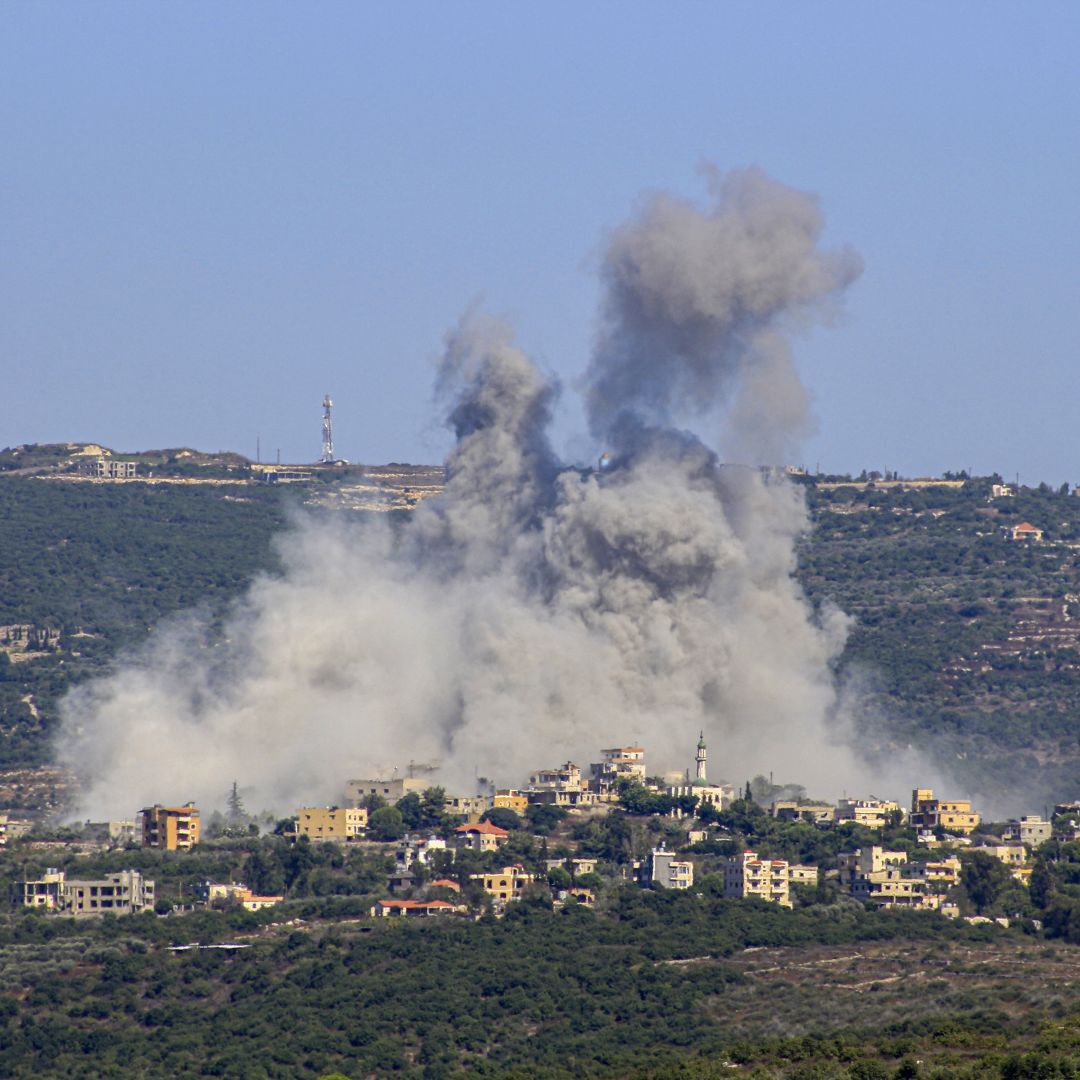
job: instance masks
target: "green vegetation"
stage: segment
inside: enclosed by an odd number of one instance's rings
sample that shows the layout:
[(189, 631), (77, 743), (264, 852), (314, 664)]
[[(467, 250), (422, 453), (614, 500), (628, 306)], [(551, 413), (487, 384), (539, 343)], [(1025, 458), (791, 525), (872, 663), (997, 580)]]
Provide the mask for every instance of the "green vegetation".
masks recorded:
[[(731, 1057), (749, 1064), (836, 1058), (849, 1063), (882, 1053), (897, 1057), (898, 1036), (886, 1032), (868, 1049), (864, 1033), (808, 1041), (770, 1038), (760, 1002), (740, 1019), (725, 1004), (754, 1002), (750, 977), (731, 961), (745, 950), (785, 947), (924, 942), (929, 950), (1002, 939), (997, 929), (959, 927), (939, 918), (839, 908), (786, 912), (764, 905), (722, 901), (708, 888), (697, 895), (622, 888), (602, 916), (573, 905), (555, 913), (541, 902), (520, 902), (504, 920), (339, 921), (342, 915), (360, 915), (359, 901), (313, 900), (258, 914), (210, 912), (162, 919), (151, 916), (80, 923), (25, 914), (0, 921), (0, 961), (6, 978), (0, 1000), (0, 1074), (13, 1077), (77, 1075), (82, 1077), (317, 1076), (336, 1070), (351, 1077), (394, 1073), (417, 1077), (703, 1075), (699, 1070)], [(166, 943), (239, 943), (249, 948), (169, 952)], [(956, 1042), (971, 1025), (953, 1021)], [(676, 1064), (692, 1070), (670, 1075)]]
[[(967, 790), (1023, 790), (1030, 808), (1075, 795), (1075, 770), (1080, 761), (1080, 548), (1080, 497), (1044, 486), (1020, 489), (1015, 496), (990, 500), (991, 479), (972, 479), (959, 488), (886, 489), (820, 486), (811, 479), (805, 487), (815, 526), (799, 548), (799, 577), (814, 604), (832, 602), (855, 619), (840, 665), (840, 674), (869, 698), (862, 719), (864, 741), (883, 756), (912, 744), (927, 747), (959, 775)], [(1045, 542), (1035, 544), (1006, 540), (1002, 528), (1026, 521), (1045, 531)]]

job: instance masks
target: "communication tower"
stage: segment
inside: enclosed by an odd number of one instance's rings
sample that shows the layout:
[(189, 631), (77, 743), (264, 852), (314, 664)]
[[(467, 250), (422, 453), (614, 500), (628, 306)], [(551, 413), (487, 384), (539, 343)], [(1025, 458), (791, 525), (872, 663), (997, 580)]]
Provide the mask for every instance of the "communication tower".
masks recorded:
[(334, 459), (332, 424), (332, 411), (333, 403), (328, 393), (324, 396), (322, 426), (322, 453), (320, 459), (321, 463), (333, 463)]

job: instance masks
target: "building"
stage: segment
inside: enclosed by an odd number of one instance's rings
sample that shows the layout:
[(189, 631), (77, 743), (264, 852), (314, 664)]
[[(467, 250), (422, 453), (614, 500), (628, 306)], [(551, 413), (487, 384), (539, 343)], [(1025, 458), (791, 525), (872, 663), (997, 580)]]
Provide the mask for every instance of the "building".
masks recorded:
[(238, 883), (225, 884), (206, 881), (195, 887), (196, 899), (208, 904), (225, 901), (234, 901), (248, 911), (257, 911), (281, 903), (284, 899), (284, 895), (256, 895), (245, 885)]
[(644, 877), (645, 883), (656, 884), (669, 889), (687, 889), (693, 886), (694, 870), (692, 861), (681, 861), (676, 859), (676, 853), (668, 851), (662, 846), (653, 850), (646, 865), (648, 871)]
[(688, 797), (697, 798), (698, 806), (711, 805), (717, 810), (721, 810), (734, 800), (734, 791), (730, 786), (710, 784), (707, 778), (707, 749), (702, 730), (696, 749), (695, 758), (695, 776), (692, 782), (687, 769), (685, 782), (667, 787), (666, 794), (675, 799)]
[(542, 769), (529, 775), (530, 786), (536, 789), (544, 789), (562, 791), (580, 791), (582, 787), (582, 779), (579, 767), (570, 761), (555, 769)]
[(357, 806), (372, 796), (376, 796), (391, 804), (398, 802), (407, 794), (415, 792), (419, 794), (431, 785), (425, 779), (411, 777), (383, 779), (376, 778), (349, 780), (346, 785), (346, 802), (351, 806)]
[(972, 810), (970, 801), (960, 800), (936, 800), (932, 789), (915, 789), (912, 794), (912, 805), (908, 824), (917, 831), (922, 829), (931, 830), (940, 828), (948, 832), (967, 836), (976, 829), (981, 819), (979, 814)]
[(16, 882), (14, 889), (13, 899), (16, 904), (74, 916), (101, 915), (107, 913), (118, 915), (138, 913), (153, 910), (155, 899), (155, 882), (144, 878), (138, 870), (127, 870), (112, 874), (100, 879), (67, 879), (63, 871), (50, 867), (41, 880)]
[(483, 814), (492, 806), (491, 797), (481, 795), (451, 797), (446, 804), (446, 812), (454, 816), (463, 818), (469, 821), (478, 821)]
[(441, 900), (411, 900), (385, 899), (377, 902), (371, 909), (371, 917), (427, 917), (460, 913), (466, 910), (465, 905), (457, 905)]
[(1044, 530), (1036, 527), (1028, 522), (1024, 522), (1017, 525), (1005, 527), (1005, 533), (1008, 538), (1015, 542), (1024, 541), (1041, 542), (1044, 534)]
[(1010, 820), (1003, 839), (1023, 844), (1032, 848), (1036, 847), (1050, 839), (1052, 835), (1052, 823), (1043, 819), (1037, 815), (1026, 815), (1017, 820)]
[(92, 461), (86, 462), (81, 466), (84, 474), (101, 479), (132, 479), (136, 477), (137, 471), (137, 466), (135, 462), (119, 461), (104, 457), (100, 457)]
[(816, 886), (819, 880), (818, 866), (795, 864), (788, 864), (788, 875), (789, 885)]
[(879, 908), (893, 908), (906, 907), (921, 910), (938, 910), (944, 897), (922, 878), (909, 875), (899, 868), (888, 868), (855, 880), (850, 891), (854, 898)]
[(1014, 492), (1012, 486), (1001, 483), (996, 483), (991, 485), (991, 499), (1007, 497), (1014, 497)]
[(52, 911), (60, 909), (62, 889), (65, 878), (64, 872), (50, 866), (40, 879), (15, 882), (12, 888), (12, 901), (15, 905)]
[(14, 819), (6, 814), (0, 814), (0, 847), (4, 846), (10, 841), (25, 835), (31, 831), (34, 823), (28, 820)]
[(424, 838), (413, 837), (407, 835), (395, 852), (395, 862), (398, 870), (407, 870), (415, 863), (425, 867), (436, 852), (447, 850), (447, 844), (445, 840), (434, 835)]
[(496, 901), (505, 902), (520, 899), (526, 889), (537, 880), (536, 875), (526, 872), (521, 865), (504, 867), (501, 871), (495, 873), (470, 875), (470, 879), (479, 882), (486, 893)]
[(190, 801), (181, 807), (167, 807), (157, 804), (141, 811), (142, 829), (142, 846), (166, 850), (188, 851), (198, 844), (200, 836), (200, 813)]
[(129, 843), (137, 843), (141, 832), (135, 820), (111, 820), (113, 821), (93, 822), (87, 821), (84, 826), (84, 834), (98, 842), (103, 843), (116, 847), (122, 847)]
[(458, 826), (454, 831), (460, 847), (468, 847), (480, 852), (494, 851), (508, 840), (509, 832), (494, 825), (486, 820), (475, 824), (469, 824)]
[(1002, 862), (1011, 867), (1021, 867), (1027, 862), (1028, 849), (1022, 843), (985, 843), (969, 849), (974, 852), (982, 852)]
[(902, 821), (905, 813), (897, 802), (881, 800), (874, 797), (864, 799), (852, 798), (843, 798), (838, 801), (836, 812), (836, 820), (838, 824), (851, 823), (874, 829), (881, 829), (897, 818)]
[(298, 836), (306, 836), (312, 841), (325, 841), (346, 842), (363, 837), (367, 827), (368, 811), (363, 807), (301, 807), (296, 812), (297, 819), (296, 832)]
[(890, 869), (895, 869), (907, 863), (908, 857), (906, 852), (888, 850), (876, 844), (853, 852), (843, 853), (838, 856), (839, 880), (842, 886), (850, 888), (858, 878), (866, 878)]
[(642, 747), (632, 746), (601, 749), (602, 762), (590, 764), (591, 780), (603, 784), (613, 784), (621, 780), (637, 780), (643, 782), (646, 778), (645, 751)]
[(789, 892), (789, 863), (781, 860), (760, 860), (755, 852), (747, 850), (740, 855), (725, 859), (724, 876), (724, 898), (747, 898), (754, 897), (786, 907), (792, 907)]
[(498, 789), (494, 794), (491, 801), (492, 808), (508, 809), (519, 815), (524, 815), (528, 806), (528, 796), (514, 789)]
[(779, 800), (772, 803), (770, 807), (770, 815), (779, 820), (795, 822), (799, 821), (822, 826), (826, 826), (832, 823), (836, 814), (836, 808), (829, 804), (802, 803), (797, 800)]

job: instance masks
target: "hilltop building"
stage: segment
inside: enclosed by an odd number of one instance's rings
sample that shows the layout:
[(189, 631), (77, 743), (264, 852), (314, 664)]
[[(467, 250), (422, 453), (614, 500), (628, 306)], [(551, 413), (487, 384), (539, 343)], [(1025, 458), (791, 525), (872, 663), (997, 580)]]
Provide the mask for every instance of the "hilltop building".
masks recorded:
[(668, 787), (667, 794), (676, 799), (688, 796), (696, 798), (699, 806), (708, 804), (720, 810), (733, 801), (735, 796), (734, 789), (729, 785), (716, 785), (708, 783), (707, 774), (707, 751), (704, 735), (702, 730), (696, 749), (695, 758), (695, 779), (691, 781), (687, 769), (685, 782)]
[(142, 846), (172, 851), (190, 851), (200, 840), (200, 813), (193, 803), (189, 802), (180, 807), (167, 807), (157, 804), (141, 811), (142, 829)]
[(836, 815), (837, 823), (854, 823), (872, 829), (883, 829), (889, 822), (890, 818), (898, 814), (902, 821), (904, 814), (899, 804), (892, 801), (885, 801), (871, 797), (866, 799), (850, 798), (843, 798), (838, 801)]
[(368, 811), (363, 807), (301, 807), (296, 811), (297, 821), (297, 836), (306, 836), (312, 841), (349, 841), (362, 837), (367, 827)]
[(349, 780), (346, 785), (346, 802), (351, 806), (356, 806), (371, 796), (378, 796), (390, 804), (394, 804), (411, 792), (420, 793), (430, 786), (429, 782), (423, 779), (409, 776), (405, 777), (359, 779)]
[(973, 832), (978, 826), (981, 819), (979, 814), (972, 810), (970, 801), (962, 800), (936, 800), (932, 789), (914, 789), (912, 795), (912, 804), (909, 819), (910, 826), (917, 830), (933, 830), (939, 828), (951, 833), (967, 835)]
[(601, 751), (602, 762), (590, 764), (591, 786), (593, 790), (603, 793), (614, 788), (621, 781), (644, 782), (646, 778), (645, 751), (641, 746), (607, 748)]

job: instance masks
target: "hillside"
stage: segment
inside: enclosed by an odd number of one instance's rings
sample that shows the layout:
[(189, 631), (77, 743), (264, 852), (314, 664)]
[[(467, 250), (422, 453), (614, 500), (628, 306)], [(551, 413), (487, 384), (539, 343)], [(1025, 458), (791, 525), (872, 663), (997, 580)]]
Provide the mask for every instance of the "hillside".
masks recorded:
[[(815, 527), (800, 549), (800, 578), (815, 604), (830, 599), (856, 619), (840, 668), (846, 677), (855, 679), (873, 706), (864, 722), (864, 733), (880, 753), (910, 745), (926, 747), (973, 790), (1025, 787), (1047, 800), (1074, 796), (1080, 755), (1080, 498), (1063, 490), (1021, 488), (1015, 495), (991, 499), (991, 479), (974, 479), (960, 487), (877, 487), (873, 485), (806, 485)], [(1026, 521), (1046, 531), (1041, 542), (1011, 541), (1003, 530)]]
[[(801, 544), (799, 576), (812, 603), (834, 602), (856, 620), (839, 668), (842, 679), (857, 686), (870, 708), (861, 711), (862, 746), (873, 755), (917, 745), (952, 771), (966, 791), (1026, 788), (1039, 802), (1075, 797), (1080, 746), (1080, 497), (1042, 487), (991, 499), (991, 478), (922, 486), (803, 478), (814, 527)], [(347, 514), (408, 507), (441, 489), (442, 469), (422, 466), (338, 467), (305, 482), (268, 483), (243, 472), (207, 483), (88, 480), (63, 471), (77, 464), (69, 448), (22, 448), (0, 453), (0, 737), (0, 805), (41, 805), (42, 795), (28, 780), (17, 793), (1, 770), (45, 764), (59, 697), (69, 685), (106, 665), (118, 649), (135, 645), (166, 615), (199, 604), (219, 606), (242, 591), (255, 574), (275, 568), (272, 536), (284, 526), (291, 503)], [(1046, 532), (1041, 542), (1013, 542), (1001, 530), (1026, 520)], [(207, 468), (228, 468), (231, 462), (213, 459)]]

